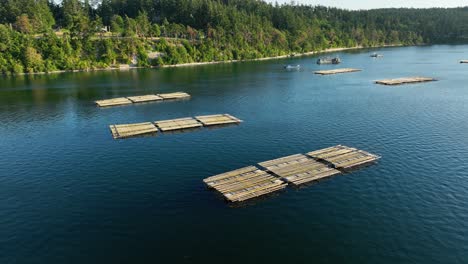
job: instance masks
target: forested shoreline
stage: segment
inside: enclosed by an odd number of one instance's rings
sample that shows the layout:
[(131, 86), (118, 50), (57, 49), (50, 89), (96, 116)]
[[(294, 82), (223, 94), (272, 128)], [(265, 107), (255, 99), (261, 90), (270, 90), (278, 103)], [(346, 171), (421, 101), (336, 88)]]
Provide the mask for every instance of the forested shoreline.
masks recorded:
[(387, 45), (407, 45), (453, 43), (468, 43), (468, 8), (432, 9), (381, 9), (364, 11), (353, 11), (316, 6), (270, 4), (262, 1), (250, 0), (112, 0), (92, 1), (64, 0), (60, 3), (44, 0), (0, 0), (0, 73), (6, 74), (98, 69), (114, 67), (120, 64), (130, 64), (140, 67), (158, 66), (197, 62), (245, 60), (324, 50), (330, 48), (363, 46), (367, 47)]

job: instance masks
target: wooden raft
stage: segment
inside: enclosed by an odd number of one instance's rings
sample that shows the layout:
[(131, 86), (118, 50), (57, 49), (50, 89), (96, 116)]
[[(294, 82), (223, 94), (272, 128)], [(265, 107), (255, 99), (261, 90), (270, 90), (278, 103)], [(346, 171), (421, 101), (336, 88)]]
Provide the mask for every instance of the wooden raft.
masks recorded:
[(146, 134), (154, 133), (158, 132), (158, 130), (155, 126), (155, 125), (149, 122), (144, 122), (146, 123), (126, 124), (114, 125), (110, 125), (110, 129), (115, 140), (116, 139), (131, 137)]
[(398, 85), (416, 83), (427, 82), (436, 81), (436, 79), (428, 77), (406, 77), (408, 78), (389, 79), (376, 81), (375, 83), (385, 85)]
[(324, 161), (330, 164), (335, 168), (341, 170), (347, 170), (352, 169), (359, 166), (368, 164), (374, 162), (380, 158), (379, 156), (369, 153), (365, 151), (341, 145), (336, 146), (327, 148), (307, 153), (311, 157), (315, 159), (320, 161)]
[(137, 96), (127, 97), (128, 99), (134, 103), (138, 103), (154, 101), (158, 101), (163, 100), (163, 98), (157, 95), (150, 94), (152, 95), (147, 95)]
[(112, 106), (125, 105), (135, 103), (140, 103), (165, 100), (181, 99), (188, 98), (191, 96), (184, 92), (174, 92), (176, 93), (154, 94), (143, 95), (137, 96), (124, 97), (94, 101), (100, 107), (107, 107)]
[(132, 101), (127, 98), (123, 97), (119, 98), (116, 98), (104, 100), (101, 100), (95, 101), (96, 104), (101, 107), (115, 106), (122, 105), (132, 104)]
[(362, 71), (360, 69), (348, 68), (342, 68), (340, 69), (326, 70), (316, 71), (313, 73), (323, 75), (328, 75), (344, 73), (349, 73)]
[(293, 155), (259, 163), (266, 171), (259, 169), (255, 166), (251, 166), (210, 177), (203, 180), (208, 187), (213, 188), (220, 192), (227, 200), (233, 202), (242, 201), (276, 191), (285, 188), (288, 183), (296, 186), (336, 175), (361, 166), (373, 163), (381, 157), (358, 149), (340, 145), (339, 145), (307, 153), (308, 156), (301, 154)]
[(203, 180), (208, 187), (214, 189), (222, 194), (225, 198), (227, 200), (231, 202), (239, 202), (243, 201), (264, 195), (283, 189), (288, 185), (284, 182), (268, 173), (253, 166), (246, 167), (210, 177)]
[(468, 60), (461, 60), (460, 63), (468, 63)]
[(314, 160), (304, 155), (299, 154), (289, 156), (273, 160), (262, 162), (258, 164), (265, 168), (269, 171), (277, 175), (282, 179), (294, 185), (298, 185), (311, 182), (328, 177), (341, 173), (341, 172), (335, 169), (331, 168), (324, 164)]
[(207, 126), (214, 125), (234, 123), (238, 123), (242, 121), (233, 116), (226, 114), (221, 115), (216, 115), (201, 117), (202, 122), (197, 119), (191, 117), (157, 121), (153, 123), (149, 122), (132, 124), (110, 125), (110, 127), (112, 134), (115, 139), (126, 138), (139, 135), (158, 132), (158, 127), (160, 131), (165, 132), (194, 128), (202, 127), (203, 125)]
[(177, 130), (192, 128), (200, 127), (203, 125), (195, 119), (190, 117), (188, 118), (183, 118), (168, 120), (156, 121), (155, 123), (158, 128), (163, 132)]
[(242, 122), (242, 120), (228, 114), (219, 114), (215, 115), (211, 115), (199, 116), (194, 117), (199, 121), (205, 126), (209, 126), (227, 124), (234, 124)]
[(172, 93), (158, 94), (158, 96), (159, 96), (165, 100), (178, 99), (189, 98), (190, 96), (190, 95), (184, 92), (174, 92), (176, 93)]

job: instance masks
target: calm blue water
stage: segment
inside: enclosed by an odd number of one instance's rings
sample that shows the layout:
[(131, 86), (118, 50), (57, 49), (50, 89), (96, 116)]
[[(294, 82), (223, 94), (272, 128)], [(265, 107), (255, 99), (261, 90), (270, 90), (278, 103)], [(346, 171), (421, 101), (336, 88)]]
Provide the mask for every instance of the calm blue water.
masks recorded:
[[(159, 69), (118, 72), (75, 73), (0, 79), (0, 263), (331, 263), (468, 263), (468, 65), (460, 65), (457, 60), (468, 59), (468, 46), (428, 46), (376, 50), (385, 58), (371, 59), (369, 50), (338, 53), (344, 62), (339, 66), (363, 68), (364, 72), (329, 76), (314, 75), (313, 70), (337, 67), (316, 65), (314, 57), (172, 69)], [(203, 185), (203, 178), (266, 160), (327, 147), (336, 144), (350, 145), (383, 156), (378, 164), (348, 175), (335, 177), (305, 188), (287, 190), (239, 208), (231, 207)], [(245, 121), (242, 125), (177, 134), (169, 134), (116, 141), (112, 139), (108, 124), (141, 122), (216, 113), (229, 113)], [(189, 101), (156, 103), (100, 109), (93, 104), (94, 100), (114, 97), (185, 90), (193, 96)], [(414, 75), (437, 77), (439, 82), (392, 87), (374, 85), (373, 80)], [(301, 71), (284, 71), (283, 64), (302, 64)]]

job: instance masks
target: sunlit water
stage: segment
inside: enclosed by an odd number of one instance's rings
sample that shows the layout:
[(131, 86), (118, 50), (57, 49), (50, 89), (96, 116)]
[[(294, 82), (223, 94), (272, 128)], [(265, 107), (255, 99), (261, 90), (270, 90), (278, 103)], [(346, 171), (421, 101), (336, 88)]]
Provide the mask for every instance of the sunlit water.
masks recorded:
[[(384, 58), (369, 58), (374, 49), (339, 53), (343, 63), (339, 67), (362, 68), (363, 72), (325, 76), (314, 75), (313, 70), (335, 68), (331, 65), (317, 66), (315, 57), (182, 68), (59, 74), (0, 79), (0, 263), (344, 263), (468, 263), (468, 66), (457, 62), (468, 57), (468, 46), (433, 46), (381, 49)], [(310, 151), (342, 143), (383, 156), (378, 164), (350, 174), (334, 177), (308, 187), (288, 190), (238, 207), (232, 207), (203, 185), (203, 178), (278, 157)], [(114, 141), (107, 125), (159, 120), (227, 112), (245, 121), (242, 125)], [(99, 109), (92, 102), (98, 99), (184, 90), (192, 95), (191, 100), (145, 104)], [(373, 84), (374, 80), (415, 75), (435, 77), (438, 82), (392, 87)], [(302, 71), (285, 71), (284, 64), (302, 64)]]

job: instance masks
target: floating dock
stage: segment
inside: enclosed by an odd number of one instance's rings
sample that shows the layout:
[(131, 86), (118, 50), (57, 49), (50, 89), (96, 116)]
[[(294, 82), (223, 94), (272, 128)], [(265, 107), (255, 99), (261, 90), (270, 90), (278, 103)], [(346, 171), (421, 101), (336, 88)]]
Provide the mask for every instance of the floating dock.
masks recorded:
[(416, 83), (427, 82), (436, 81), (436, 79), (428, 77), (406, 77), (408, 78), (389, 79), (376, 81), (375, 83), (385, 85), (398, 85)]
[(194, 117), (205, 126), (221, 125), (228, 124), (237, 124), (242, 122), (242, 120), (228, 114), (218, 114), (216, 115), (212, 115), (198, 116)]
[(208, 126), (238, 123), (243, 121), (231, 115), (227, 114), (217, 114), (219, 115), (201, 116), (196, 118), (190, 117), (150, 122), (132, 124), (112, 125), (110, 127), (113, 137), (117, 139), (125, 138), (158, 132), (158, 131), (165, 132), (188, 129), (193, 128), (198, 128), (204, 126)]
[(157, 95), (161, 97), (165, 100), (182, 99), (191, 97), (190, 96), (190, 95), (184, 92), (174, 92), (176, 93), (171, 93), (159, 94)]
[(110, 129), (114, 138), (114, 139), (118, 139), (131, 137), (146, 134), (156, 133), (159, 131), (158, 130), (155, 125), (150, 122), (146, 122), (144, 123), (128, 124), (112, 125), (111, 124)]
[(128, 99), (134, 103), (140, 103), (145, 102), (158, 101), (163, 100), (163, 98), (157, 95), (150, 94), (152, 95), (147, 95), (137, 96), (127, 97)]
[(261, 170), (254, 166), (247, 167), (221, 174), (207, 178), (203, 180), (209, 188), (213, 188), (224, 196), (225, 199), (231, 202), (239, 202), (271, 193), (285, 188), (288, 184), (265, 171)]
[(341, 145), (336, 146), (332, 147), (307, 153), (307, 155), (319, 161), (323, 161), (330, 164), (333, 167), (340, 170), (350, 170), (360, 166), (375, 162), (380, 158), (379, 156), (369, 153), (365, 151)]
[(316, 74), (323, 75), (330, 75), (343, 73), (347, 73), (358, 72), (363, 71), (359, 69), (347, 68), (341, 68), (343, 69), (325, 70), (317, 71), (313, 72)]
[(137, 96), (124, 97), (94, 101), (99, 107), (103, 107), (116, 106), (132, 104), (137, 103), (152, 102), (157, 101), (168, 100), (181, 99), (190, 98), (190, 95), (184, 92), (174, 92), (176, 93), (154, 94), (143, 95)]
[(132, 101), (127, 98), (123, 97), (119, 98), (116, 98), (104, 100), (101, 100), (95, 101), (96, 104), (101, 107), (107, 107), (112, 106), (125, 105), (132, 104)]
[(459, 62), (463, 64), (464, 63), (468, 63), (468, 60), (462, 60)]
[(243, 201), (254, 198), (285, 188), (288, 183), (296, 186), (326, 178), (356, 169), (376, 162), (380, 157), (362, 150), (341, 145), (335, 146), (310, 152), (306, 154), (298, 154), (258, 163), (264, 169), (260, 169), (255, 166), (251, 166), (210, 177), (203, 180), (208, 187), (216, 190), (222, 194), (228, 201), (235, 202)]
[(168, 120), (158, 121), (155, 122), (156, 126), (163, 132), (170, 131), (186, 129), (193, 128), (202, 127), (202, 124), (195, 119), (191, 117), (187, 118), (184, 118)]
[(304, 155), (300, 154), (297, 154), (286, 157), (264, 162), (258, 164), (278, 176), (282, 179), (294, 185), (299, 185), (307, 183), (328, 177), (341, 173), (341, 172), (324, 164), (314, 160)]

